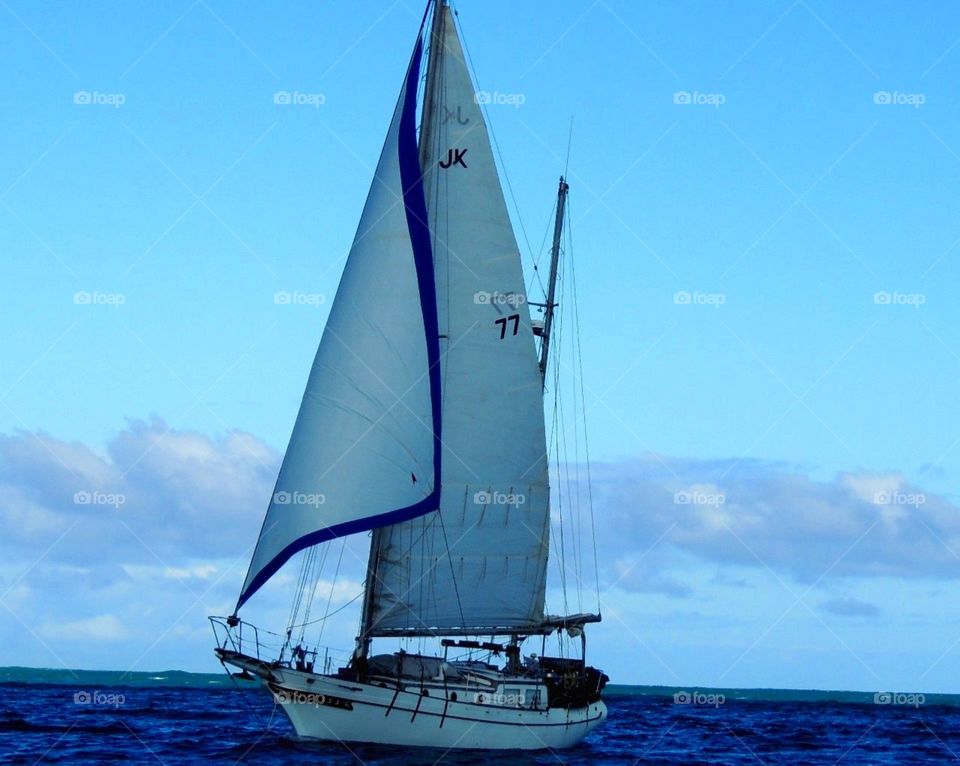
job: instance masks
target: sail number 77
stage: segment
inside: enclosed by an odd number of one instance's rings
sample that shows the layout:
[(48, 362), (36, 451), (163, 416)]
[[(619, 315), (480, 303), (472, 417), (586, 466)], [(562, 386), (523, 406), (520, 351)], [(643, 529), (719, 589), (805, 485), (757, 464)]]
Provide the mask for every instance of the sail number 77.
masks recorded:
[(520, 314), (515, 314), (504, 317), (495, 320), (495, 324), (500, 325), (500, 339), (502, 340), (506, 337), (508, 324), (512, 321), (513, 322), (512, 333), (514, 336), (518, 334), (520, 317)]

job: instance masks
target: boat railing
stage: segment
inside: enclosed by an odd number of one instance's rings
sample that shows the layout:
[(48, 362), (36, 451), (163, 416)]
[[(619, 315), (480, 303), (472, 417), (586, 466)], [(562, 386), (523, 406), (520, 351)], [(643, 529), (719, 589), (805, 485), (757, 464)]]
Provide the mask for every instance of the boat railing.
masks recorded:
[(245, 622), (234, 617), (210, 616), (210, 620), (219, 649), (228, 650), (264, 661), (272, 661), (280, 657), (287, 642), (286, 638), (279, 634), (261, 629), (251, 623)]
[(210, 616), (210, 620), (215, 636), (218, 649), (230, 651), (268, 663), (326, 674), (334, 672), (339, 667), (348, 663), (351, 655), (335, 648), (318, 645), (312, 646), (292, 645), (289, 636), (266, 630), (234, 617)]

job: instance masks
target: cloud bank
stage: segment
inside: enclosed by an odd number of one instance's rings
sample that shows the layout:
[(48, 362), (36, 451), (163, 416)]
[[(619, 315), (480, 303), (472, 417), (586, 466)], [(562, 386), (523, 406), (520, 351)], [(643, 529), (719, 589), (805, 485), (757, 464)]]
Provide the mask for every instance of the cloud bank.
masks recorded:
[[(96, 665), (84, 657), (101, 656), (103, 666), (174, 667), (210, 663), (210, 634), (204, 616), (232, 609), (273, 485), (281, 455), (257, 437), (238, 431), (213, 436), (172, 428), (156, 418), (132, 422), (102, 449), (29, 431), (0, 436), (0, 607), (0, 641), (16, 652), (38, 651), (21, 661), (32, 664)], [(899, 473), (841, 473), (831, 478), (814, 478), (801, 467), (756, 460), (697, 460), (648, 455), (629, 460), (594, 464), (592, 472), (601, 589), (684, 600), (752, 586), (743, 579), (747, 570), (813, 585), (836, 584), (818, 605), (822, 613), (850, 619), (875, 619), (887, 610), (844, 594), (846, 581), (865, 578), (952, 580), (960, 576), (960, 509), (948, 498), (914, 487)], [(282, 572), (252, 607), (270, 611), (263, 624), (282, 629), (295, 575)], [(359, 590), (367, 540), (358, 538), (343, 565), (331, 604), (349, 603)], [(345, 609), (329, 645), (348, 645), (355, 628), (355, 615)], [(318, 603), (325, 609), (327, 588), (319, 588)], [(549, 576), (557, 573), (555, 548)]]
[(70, 544), (50, 551), (52, 558), (78, 564), (164, 563), (171, 568), (196, 559), (239, 555), (253, 543), (279, 464), (279, 454), (255, 437), (237, 430), (215, 438), (190, 431), (172, 429), (156, 417), (148, 422), (134, 421), (108, 444), (104, 453), (80, 443), (62, 441), (44, 433), (19, 433), (0, 437), (0, 543), (7, 558), (33, 558), (70, 530)]
[[(815, 480), (798, 467), (756, 460), (696, 460), (647, 455), (636, 459), (592, 466), (593, 490), (602, 580), (621, 582), (621, 587), (682, 597), (690, 594), (690, 586), (668, 572), (679, 556), (719, 565), (755, 567), (806, 582), (839, 577), (960, 578), (960, 509), (948, 499), (910, 485), (900, 473), (841, 473), (829, 480)], [(90, 566), (115, 577), (134, 577), (137, 566), (161, 566), (165, 577), (206, 579), (213, 576), (212, 559), (245, 557), (253, 546), (281, 456), (256, 436), (237, 431), (215, 436), (170, 428), (162, 419), (130, 422), (102, 451), (45, 434), (24, 432), (0, 436), (0, 550), (7, 561), (51, 560), (76, 567), (77, 587), (97, 587), (82, 575)], [(69, 530), (70, 545), (54, 545)]]
[[(661, 564), (667, 550), (707, 562), (760, 568), (807, 583), (839, 577), (960, 578), (960, 509), (948, 498), (911, 486), (901, 473), (841, 473), (829, 480), (816, 480), (797, 467), (756, 460), (696, 460), (649, 456), (592, 467), (595, 514), (604, 552), (612, 559), (614, 572), (647, 546), (656, 546), (645, 558)], [(638, 590), (645, 584), (661, 592), (682, 594), (682, 585), (661, 574), (659, 582), (642, 577)], [(624, 576), (624, 584), (630, 586), (630, 576)]]

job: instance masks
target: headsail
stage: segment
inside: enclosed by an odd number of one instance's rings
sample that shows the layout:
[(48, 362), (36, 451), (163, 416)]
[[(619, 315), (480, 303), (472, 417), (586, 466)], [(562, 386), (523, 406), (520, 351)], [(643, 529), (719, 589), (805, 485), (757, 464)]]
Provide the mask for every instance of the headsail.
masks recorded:
[(429, 223), (433, 241), (441, 346), (443, 441), (441, 511), (383, 529), (376, 535), (375, 572), (369, 599), (368, 636), (402, 633), (521, 631), (542, 624), (549, 528), (548, 468), (543, 418), (542, 390), (519, 253), (501, 188), (487, 131), (449, 7), (437, 4), (440, 50), (434, 50), (421, 145)]
[(317, 352), (300, 409), (237, 607), (242, 606), (295, 552), (326, 540), (408, 519), (438, 509), (440, 486), (440, 386), (436, 291), (416, 138), (416, 96), (423, 42), (418, 38), (347, 263)]

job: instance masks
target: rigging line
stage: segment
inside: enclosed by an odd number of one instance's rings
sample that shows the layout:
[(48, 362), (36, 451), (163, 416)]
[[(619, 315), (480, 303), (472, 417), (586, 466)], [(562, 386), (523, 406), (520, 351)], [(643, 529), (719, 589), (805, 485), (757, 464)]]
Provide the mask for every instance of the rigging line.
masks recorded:
[[(564, 549), (564, 570), (571, 569), (576, 579), (577, 604), (582, 612), (582, 545), (578, 536), (580, 531), (579, 518), (579, 505), (575, 502), (577, 497), (573, 489), (569, 441), (567, 437), (568, 420), (565, 408), (566, 386), (561, 384), (561, 380), (565, 380), (561, 373), (561, 361), (558, 355), (553, 369), (559, 413), (558, 448), (558, 479), (561, 483), (557, 492), (565, 493), (571, 538), (570, 562)], [(555, 333), (558, 348), (563, 349), (566, 338), (566, 311), (560, 311), (557, 316)], [(571, 299), (567, 279), (566, 268), (567, 253), (563, 252), (564, 266), (558, 273), (561, 280), (561, 303), (565, 303)], [(575, 432), (574, 439), (574, 450), (578, 449), (578, 441)], [(569, 587), (564, 597), (570, 598)], [(562, 521), (564, 515), (562, 506), (560, 512)]]
[[(323, 618), (318, 618), (310, 622), (305, 623), (302, 625), (307, 626), (323, 622), (330, 617), (332, 617), (343, 611), (364, 595), (362, 590), (354, 596), (348, 601), (331, 612), (325, 614)], [(299, 625), (294, 627), (300, 627)]]
[(319, 583), (325, 569), (327, 560), (332, 549), (332, 543), (328, 542), (323, 548), (322, 555), (318, 552), (319, 562), (315, 563), (314, 570), (311, 574), (310, 588), (306, 602), (304, 619), (309, 619), (313, 604), (316, 599)]
[[(310, 616), (313, 602), (316, 596), (316, 591), (319, 584), (320, 577), (324, 569), (327, 558), (331, 547), (329, 543), (323, 546), (323, 552), (320, 558), (319, 563), (315, 563), (309, 579), (307, 585), (309, 589), (304, 611), (303, 621), (308, 621)], [(301, 628), (299, 642), (302, 643), (304, 636), (304, 628)], [(330, 594), (332, 597), (332, 584)]]
[[(548, 443), (548, 461), (552, 456), (552, 461), (555, 466), (559, 465), (556, 447), (557, 437), (556, 399), (554, 394), (554, 401), (553, 408), (550, 419), (550, 431)], [(557, 562), (561, 579), (563, 578), (562, 566), (560, 562), (560, 554), (562, 553), (557, 540), (557, 531), (554, 526), (552, 517), (553, 509), (552, 496), (550, 502), (550, 507), (551, 517), (549, 520), (549, 533), (551, 537), (551, 545), (557, 552)]]
[(551, 365), (553, 388), (553, 408), (550, 421), (550, 437), (548, 442), (557, 474), (557, 504), (559, 509), (557, 515), (558, 525), (553, 525), (553, 518), (549, 519), (549, 532), (553, 548), (557, 551), (556, 562), (561, 583), (561, 591), (563, 595), (564, 611), (566, 613), (566, 587), (565, 583), (566, 571), (564, 560), (563, 515), (562, 510), (563, 506), (559, 468), (561, 462), (559, 451), (559, 431), (560, 427), (558, 418), (557, 363), (555, 359)]
[[(546, 225), (540, 247), (534, 260), (534, 272), (542, 290), (546, 294), (539, 272), (539, 265), (542, 258), (546, 251), (545, 248), (547, 237), (550, 231), (551, 222), (553, 221), (556, 208), (556, 202), (552, 210)], [(571, 117), (570, 126), (568, 134), (568, 143), (563, 178), (566, 179), (569, 175), (569, 163), (572, 141), (573, 117)], [(565, 217), (569, 220), (569, 214)]]
[[(341, 547), (334, 575), (331, 584), (319, 635), (317, 641), (319, 642), (322, 637), (326, 624), (326, 620), (329, 614), (333, 596), (339, 575), (346, 545), (346, 536), (342, 538)], [(309, 619), (309, 613), (305, 618)]]
[[(577, 582), (577, 595), (578, 611), (583, 612), (583, 557), (582, 524), (580, 482), (574, 472), (579, 472), (579, 448), (580, 450), (578, 400), (576, 394), (576, 373), (571, 365), (571, 386), (570, 395), (573, 405), (573, 470), (568, 462), (565, 467), (569, 495), (568, 504), (571, 520), (571, 525), (574, 529), (572, 542), (574, 558), (574, 569)], [(563, 271), (566, 276), (572, 261), (572, 247), (565, 246), (570, 242), (569, 226), (564, 229), (566, 239), (562, 252), (563, 262)], [(574, 299), (569, 278), (565, 276), (563, 287), (563, 301), (567, 304), (571, 303)], [(567, 334), (570, 338), (571, 356), (575, 356), (575, 337), (576, 327), (573, 332)]]
[[(569, 517), (570, 533), (572, 537), (571, 544), (572, 568), (577, 581), (578, 604), (582, 602), (580, 595), (580, 567), (578, 553), (576, 531), (569, 465), (569, 456), (570, 452), (567, 440), (563, 393), (561, 383), (561, 366), (559, 355), (555, 367), (557, 398), (560, 416), (559, 436), (562, 440), (562, 464), (558, 465), (558, 480), (562, 479), (566, 489), (567, 497), (567, 513)], [(559, 312), (556, 323), (558, 350), (563, 348), (565, 317), (565, 312)], [(564, 279), (561, 289), (561, 296), (567, 289)], [(569, 609), (567, 602), (568, 594), (565, 592), (565, 608)], [(566, 551), (564, 551), (564, 567), (567, 568)], [(560, 492), (564, 490), (557, 488)]]
[[(577, 389), (580, 382), (578, 374), (574, 371), (571, 392), (574, 401), (575, 417), (575, 436), (576, 442), (575, 459), (576, 463), (574, 484), (577, 498), (577, 522), (578, 534), (577, 539), (580, 570), (578, 574), (581, 600), (585, 589), (584, 575), (587, 568), (585, 553), (586, 537), (584, 530), (585, 511), (584, 494), (581, 465), (585, 455), (585, 445), (581, 438), (581, 430), (585, 430), (586, 426), (584, 419), (585, 415), (583, 403), (577, 395)], [(574, 313), (571, 337), (571, 354), (576, 359), (576, 350), (579, 343), (579, 331)], [(568, 232), (568, 264), (571, 269), (574, 258), (572, 240), (572, 232)], [(569, 276), (570, 298), (572, 304), (577, 299), (572, 276)], [(581, 601), (580, 611), (585, 611)]]
[[(541, 243), (533, 262), (532, 272), (541, 291), (544, 296), (544, 303), (547, 295), (547, 290), (539, 270), (540, 263), (546, 253), (546, 242), (550, 232), (551, 224), (555, 217), (556, 206), (557, 202), (555, 201), (552, 206), (550, 214), (545, 226)], [(542, 337), (539, 342), (542, 344)]]
[[(479, 105), (484, 116), (489, 134), (497, 155), (501, 173), (506, 183), (526, 245), (532, 260), (533, 253), (517, 200), (510, 180), (498, 141), (489, 116), (489, 111), (485, 103)], [(460, 42), (466, 56), (466, 63), (473, 77), (473, 81), (479, 86), (479, 81), (460, 21), (458, 13), (454, 11), (454, 21), (460, 32)]]
[[(553, 524), (552, 511), (552, 497), (550, 502), (552, 515), (548, 518), (550, 542), (557, 554), (555, 558), (560, 579), (561, 592), (563, 595), (564, 613), (566, 613), (566, 567), (564, 563), (563, 504), (560, 476), (560, 430), (558, 402), (559, 390), (557, 372), (558, 365), (555, 357), (550, 362), (550, 367), (553, 399), (553, 407), (550, 417), (550, 433), (547, 441), (548, 449), (548, 460), (552, 456), (557, 479), (556, 490), (558, 511), (557, 515), (558, 525)], [(542, 337), (539, 342), (544, 343)]]
[(286, 635), (288, 642), (294, 625), (298, 617), (303, 595), (303, 590), (310, 557), (315, 551), (315, 546), (312, 546), (304, 551), (300, 559), (300, 570), (298, 576), (296, 589), (295, 591), (287, 626)]
[(304, 585), (306, 581), (307, 572), (311, 555), (315, 552), (315, 547), (311, 547), (305, 551), (301, 558), (294, 603), (293, 604), (293, 611), (290, 622), (295, 621), (298, 614), (302, 600)]
[[(462, 603), (460, 598), (454, 566), (444, 522), (441, 514), (438, 514), (439, 518), (448, 560), (451, 572), (451, 580), (453, 584), (462, 626), (465, 625), (466, 621), (462, 609)], [(465, 487), (464, 502), (464, 514), (466, 511), (467, 494), (469, 491), (469, 487)]]
[[(563, 516), (563, 493), (559, 486), (557, 496), (558, 500), (559, 540), (559, 551), (558, 564), (560, 568), (562, 594), (564, 613), (569, 613), (568, 596), (566, 578), (566, 555)], [(562, 428), (560, 421), (561, 413), (559, 405), (560, 396), (559, 381), (559, 364), (554, 362), (554, 388), (555, 392), (554, 403), (554, 416), (555, 425), (554, 430), (556, 441), (556, 454), (558, 458), (558, 468), (561, 454), (560, 435)], [(558, 471), (558, 486), (560, 476)]]
[[(235, 688), (240, 693), (240, 697), (244, 702), (244, 703), (255, 715), (259, 712), (250, 701), (250, 700), (246, 693), (248, 689), (241, 686), (234, 675), (228, 668), (226, 664), (221, 659), (221, 664)], [(269, 720), (268, 722), (268, 729), (269, 727)]]
[[(572, 390), (569, 396), (572, 401), (572, 423), (573, 431), (572, 446), (573, 458), (571, 463), (569, 448), (566, 456), (564, 469), (568, 494), (568, 510), (572, 532), (572, 548), (574, 567), (574, 575), (576, 579), (577, 611), (583, 612), (582, 587), (582, 547), (580, 515), (580, 498), (579, 487), (575, 474), (579, 461), (578, 403), (575, 394), (575, 377), (571, 375), (570, 385)], [(568, 302), (573, 298), (569, 295), (569, 284), (564, 284), (564, 300)], [(571, 338), (571, 349), (573, 345), (572, 333), (567, 333)], [(564, 270), (568, 266), (564, 262)], [(566, 252), (564, 258), (566, 262)]]
[[(573, 310), (577, 351), (576, 358), (578, 368), (579, 390), (583, 423), (585, 462), (586, 466), (588, 503), (593, 552), (598, 615), (601, 611), (600, 600), (599, 565), (592, 488), (591, 463), (586, 415), (583, 373), (583, 361), (580, 326), (580, 318), (575, 267), (575, 260), (571, 255), (570, 262), (570, 270), (573, 293)], [(572, 229), (569, 233), (571, 253), (573, 249), (572, 236)], [(568, 215), (572, 217), (568, 201)]]

